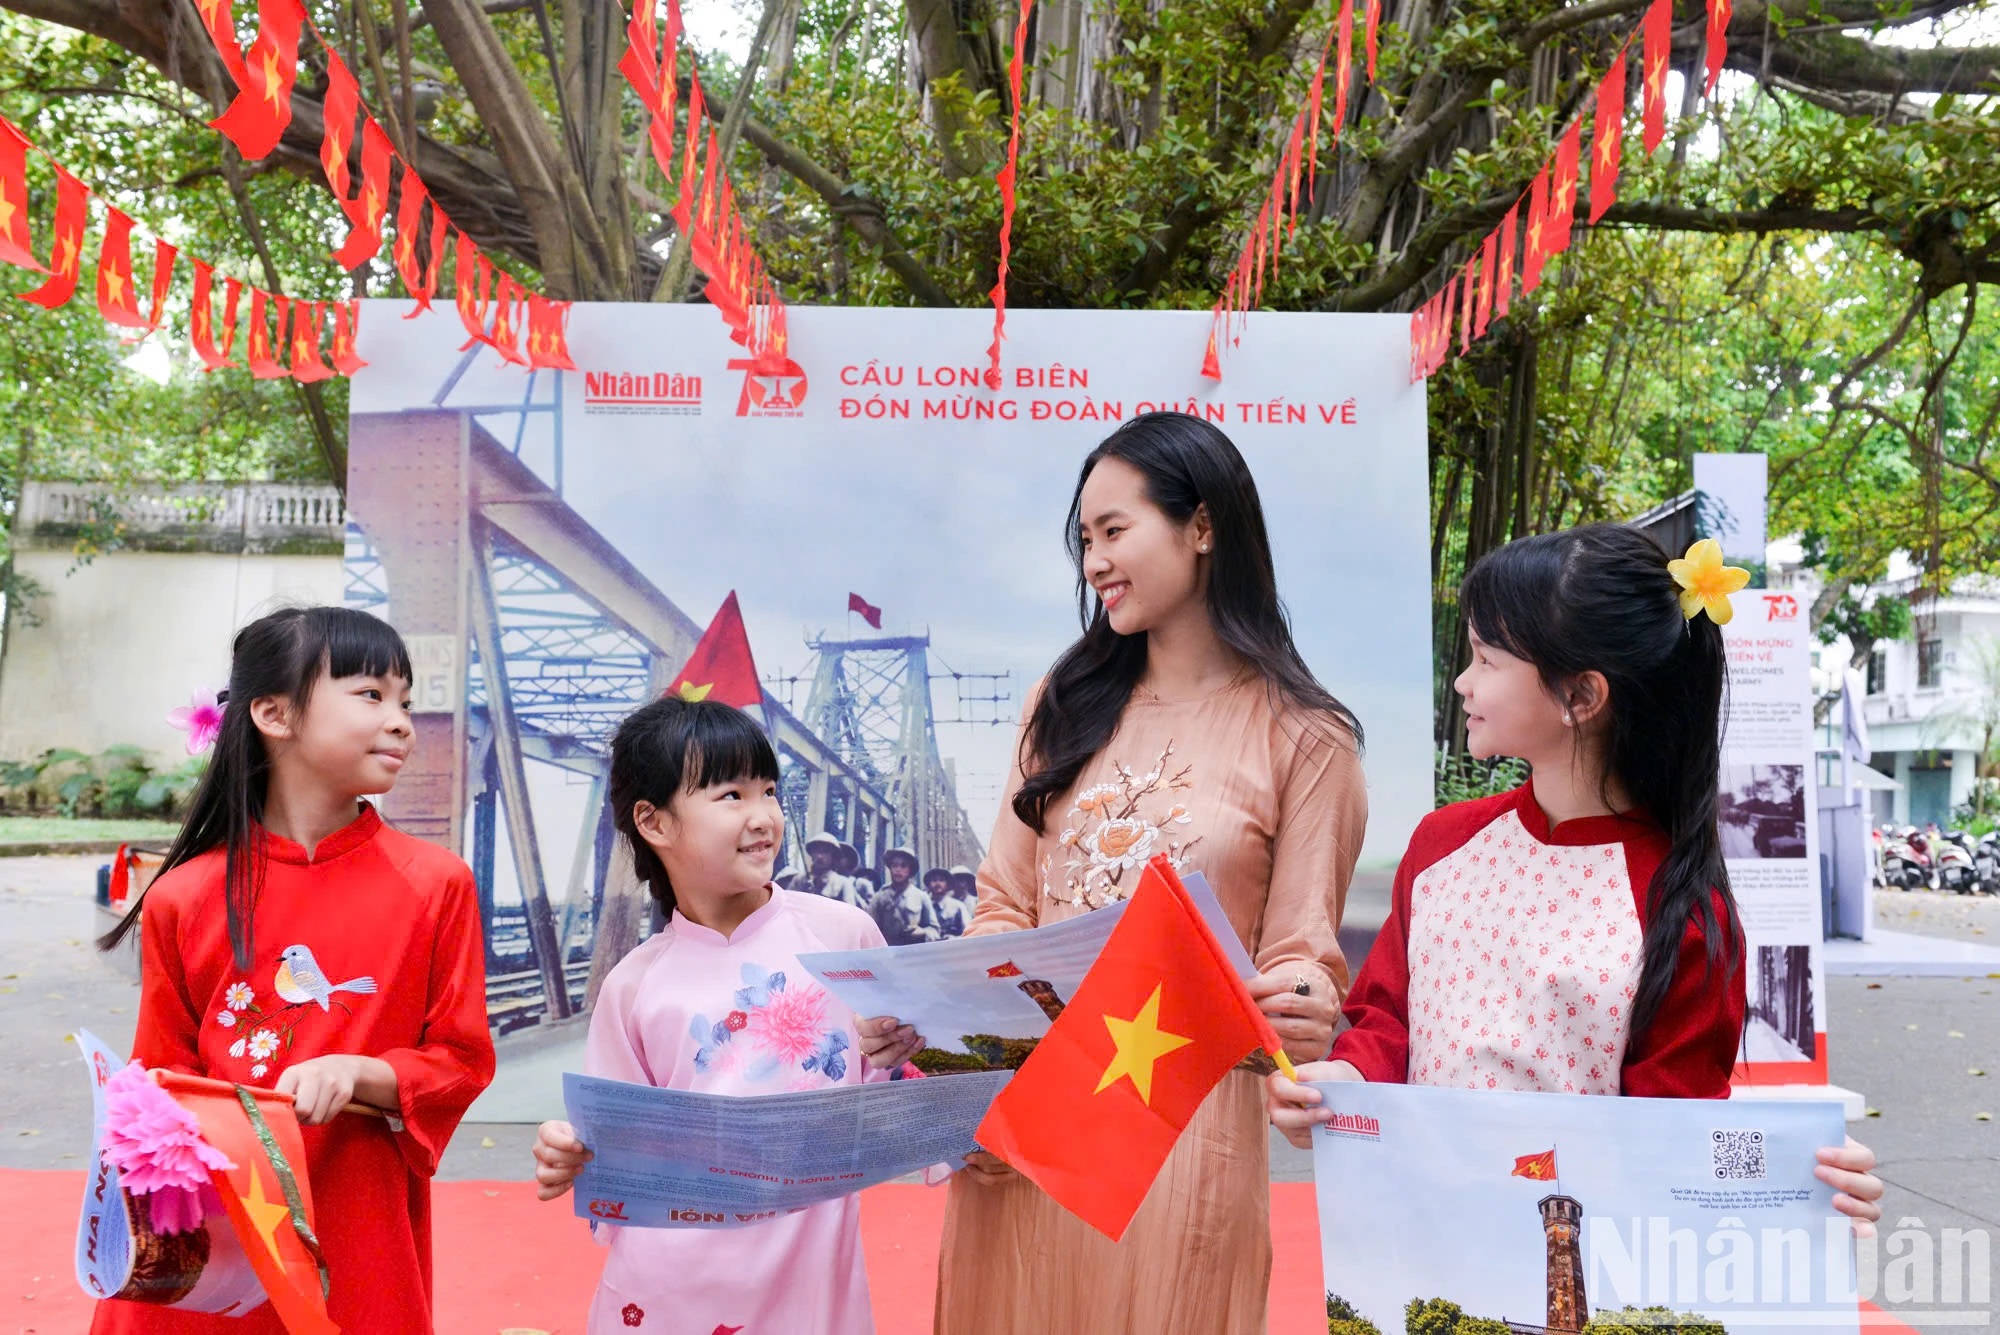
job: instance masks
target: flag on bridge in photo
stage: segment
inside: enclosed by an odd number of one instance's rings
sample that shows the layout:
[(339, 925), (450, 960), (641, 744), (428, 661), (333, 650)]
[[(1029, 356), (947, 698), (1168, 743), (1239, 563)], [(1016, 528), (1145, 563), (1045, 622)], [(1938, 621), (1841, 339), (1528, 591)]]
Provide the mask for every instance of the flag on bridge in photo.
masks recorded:
[(880, 630), (882, 626), (882, 609), (870, 603), (858, 594), (850, 592), (848, 603), (848, 612), (859, 614), (873, 629)]
[(1209, 1092), (1247, 1055), (1261, 1048), (1277, 1056), (1280, 1042), (1164, 855), (1148, 863), (1122, 917), (1064, 1009), (990, 1109), (975, 1134), (979, 1144), (1017, 1169), (1068, 1210), (1115, 1241), (1123, 1236), (1179, 1137)]
[(689, 701), (713, 700), (746, 710), (760, 707), (764, 699), (736, 594), (732, 590), (665, 694)]

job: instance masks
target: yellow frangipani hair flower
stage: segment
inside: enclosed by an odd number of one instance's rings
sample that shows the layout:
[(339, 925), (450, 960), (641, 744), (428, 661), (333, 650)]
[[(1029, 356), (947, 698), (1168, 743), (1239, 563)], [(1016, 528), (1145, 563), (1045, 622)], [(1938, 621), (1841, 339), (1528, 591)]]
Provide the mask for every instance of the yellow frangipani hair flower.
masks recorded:
[(1721, 545), (1713, 538), (1698, 540), (1689, 548), (1685, 557), (1669, 561), (1669, 572), (1681, 588), (1679, 599), (1681, 608), (1688, 621), (1705, 610), (1712, 622), (1719, 626), (1728, 624), (1734, 614), (1729, 595), (1745, 587), (1750, 579), (1750, 573), (1742, 568), (1724, 565)]

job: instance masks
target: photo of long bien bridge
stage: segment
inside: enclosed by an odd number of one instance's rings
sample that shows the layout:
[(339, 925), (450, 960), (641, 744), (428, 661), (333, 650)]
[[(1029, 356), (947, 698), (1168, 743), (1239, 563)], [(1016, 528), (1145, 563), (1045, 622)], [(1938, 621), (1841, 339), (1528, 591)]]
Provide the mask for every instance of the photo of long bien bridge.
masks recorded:
[[(478, 880), (487, 957), (489, 1015), (497, 1035), (539, 1027), (588, 1013), (608, 972), (656, 926), (653, 905), (621, 847), (605, 800), (609, 737), (620, 718), (669, 684), (700, 638), (712, 608), (686, 609), (571, 507), (562, 496), (561, 376), (538, 371), (518, 404), (454, 406), (450, 378), (431, 407), (351, 417), (345, 599), (391, 620), (408, 640), (415, 667), (415, 754), (383, 808), (398, 826), (460, 852)], [(976, 866), (982, 849), (963, 806), (953, 765), (939, 754), (929, 635), (807, 639), (810, 668), (791, 679), (790, 701), (766, 690), (763, 715), (779, 757), (787, 836), (779, 867), (805, 867), (804, 840), (822, 829), (853, 846), (863, 867), (879, 867), (886, 849), (912, 848), (927, 867)], [(987, 674), (987, 704), (1006, 705), (999, 674)], [(998, 706), (979, 722), (1012, 720)], [(544, 869), (567, 866), (561, 885)], [(586, 791), (577, 821), (576, 788)]]

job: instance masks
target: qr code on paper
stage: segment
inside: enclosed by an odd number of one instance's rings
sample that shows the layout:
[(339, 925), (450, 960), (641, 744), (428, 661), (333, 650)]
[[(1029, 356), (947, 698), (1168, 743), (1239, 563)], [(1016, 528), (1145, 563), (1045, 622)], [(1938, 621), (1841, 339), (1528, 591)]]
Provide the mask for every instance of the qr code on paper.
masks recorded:
[(1713, 1175), (1717, 1180), (1763, 1180), (1766, 1176), (1764, 1141), (1766, 1135), (1760, 1130), (1713, 1130), (1711, 1134)]

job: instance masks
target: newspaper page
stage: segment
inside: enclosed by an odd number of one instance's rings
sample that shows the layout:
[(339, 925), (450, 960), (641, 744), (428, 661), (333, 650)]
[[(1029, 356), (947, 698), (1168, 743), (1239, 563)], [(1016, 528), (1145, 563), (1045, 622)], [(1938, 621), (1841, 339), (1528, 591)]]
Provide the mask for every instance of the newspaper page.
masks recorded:
[[(927, 1043), (912, 1062), (929, 1075), (1017, 1069), (1048, 1029), (1099, 954), (1127, 906), (1123, 901), (1063, 921), (1029, 930), (867, 950), (809, 953), (798, 958), (811, 975), (860, 1017), (893, 1016), (914, 1027)], [(1184, 878), (1185, 888), (1240, 976), (1255, 977), (1256, 968), (1205, 879), (1197, 873)]]
[(564, 1091), (568, 1117), (579, 1138), (595, 1155), (575, 1183), (575, 1211), (580, 1217), (642, 1227), (737, 1227), (839, 1197), (940, 1163), (956, 1164), (976, 1146), (974, 1131), (1011, 1071), (965, 1080), (907, 1079), (752, 1097), (696, 1093), (565, 1073)]

